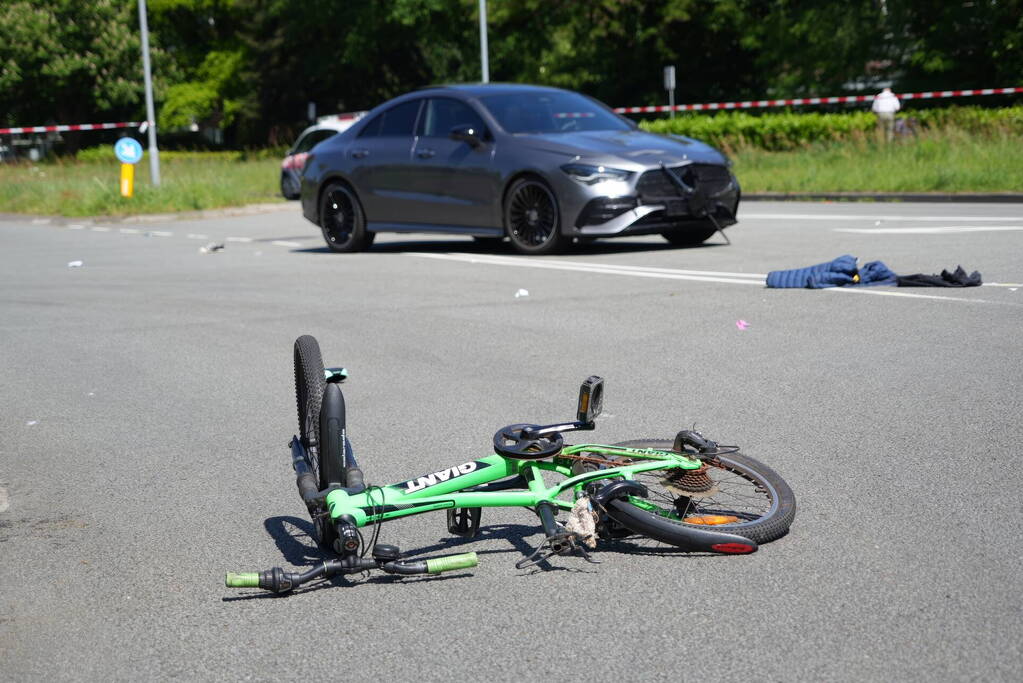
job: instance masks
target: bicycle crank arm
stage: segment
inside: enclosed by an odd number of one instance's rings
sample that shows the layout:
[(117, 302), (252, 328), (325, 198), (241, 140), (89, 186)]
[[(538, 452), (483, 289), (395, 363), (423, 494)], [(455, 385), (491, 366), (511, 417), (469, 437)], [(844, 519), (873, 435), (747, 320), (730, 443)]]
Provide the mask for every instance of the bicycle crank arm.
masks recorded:
[(478, 558), (475, 552), (461, 554), (439, 557), (422, 560), (400, 560), (381, 562), (373, 559), (353, 557), (340, 560), (329, 560), (305, 572), (286, 572), (278, 567), (266, 571), (256, 572), (228, 572), (225, 577), (225, 585), (230, 588), (258, 588), (278, 594), (286, 593), (301, 585), (317, 579), (330, 578), (339, 574), (356, 573), (367, 570), (378, 569), (390, 574), (404, 575), (433, 574), (478, 566)]
[[(666, 531), (662, 538), (655, 531), (651, 532), (646, 520), (636, 517), (641, 512), (633, 506), (618, 500), (608, 500), (605, 507), (608, 516), (620, 524), (630, 529), (635, 528), (635, 524), (646, 527), (643, 534), (656, 540), (688, 550), (730, 554), (745, 554), (754, 552), (759, 548), (756, 542), (742, 536), (689, 525), (675, 524), (665, 519), (664, 524), (671, 524), (670, 533)], [(679, 536), (683, 539), (680, 543)]]

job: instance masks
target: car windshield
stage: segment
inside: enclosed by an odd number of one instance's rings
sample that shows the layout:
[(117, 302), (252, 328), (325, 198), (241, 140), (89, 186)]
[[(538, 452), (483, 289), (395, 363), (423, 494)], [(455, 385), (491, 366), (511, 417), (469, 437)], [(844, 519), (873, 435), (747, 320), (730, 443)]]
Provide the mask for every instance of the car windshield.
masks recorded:
[(630, 126), (610, 111), (590, 99), (575, 93), (545, 91), (486, 96), (480, 100), (507, 133), (550, 133), (607, 130), (630, 130)]

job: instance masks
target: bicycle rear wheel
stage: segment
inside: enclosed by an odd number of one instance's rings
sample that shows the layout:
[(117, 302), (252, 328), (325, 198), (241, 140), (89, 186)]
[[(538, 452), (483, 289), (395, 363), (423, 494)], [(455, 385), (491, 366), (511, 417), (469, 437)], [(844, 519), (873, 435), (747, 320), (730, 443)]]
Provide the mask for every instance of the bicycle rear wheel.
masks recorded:
[[(738, 535), (760, 544), (775, 540), (786, 534), (794, 519), (796, 508), (795, 497), (790, 487), (776, 472), (753, 458), (737, 453), (701, 456), (704, 466), (699, 470), (657, 470), (637, 474), (634, 479), (648, 488), (648, 498), (633, 498), (609, 501), (607, 511), (610, 518), (634, 532), (665, 543), (683, 547), (687, 546), (684, 528), (696, 526), (704, 529)], [(622, 442), (614, 445), (634, 448), (672, 449), (673, 441), (648, 439)]]

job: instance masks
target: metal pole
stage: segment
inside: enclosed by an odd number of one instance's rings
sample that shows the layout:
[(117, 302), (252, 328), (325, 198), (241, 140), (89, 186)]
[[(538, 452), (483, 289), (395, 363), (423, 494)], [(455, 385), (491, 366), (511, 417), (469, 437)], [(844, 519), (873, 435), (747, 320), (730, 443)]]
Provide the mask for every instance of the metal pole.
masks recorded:
[(486, 0), (479, 0), (480, 41), (481, 51), (482, 75), (482, 83), (489, 83), (489, 69), (488, 50), (487, 27)]
[(148, 35), (146, 0), (138, 0), (142, 52), (148, 129), (149, 159), (151, 179), (152, 185), (156, 187), (160, 186), (159, 156), (156, 135), (156, 124), (154, 108)]

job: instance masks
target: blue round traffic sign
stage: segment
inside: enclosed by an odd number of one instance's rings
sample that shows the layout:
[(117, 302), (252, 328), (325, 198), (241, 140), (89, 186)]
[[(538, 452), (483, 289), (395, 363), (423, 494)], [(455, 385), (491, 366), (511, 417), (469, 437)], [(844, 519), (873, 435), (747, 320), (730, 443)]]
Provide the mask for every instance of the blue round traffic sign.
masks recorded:
[(125, 137), (120, 139), (115, 143), (114, 148), (115, 154), (122, 163), (134, 164), (141, 160), (143, 153), (142, 145), (133, 138)]

